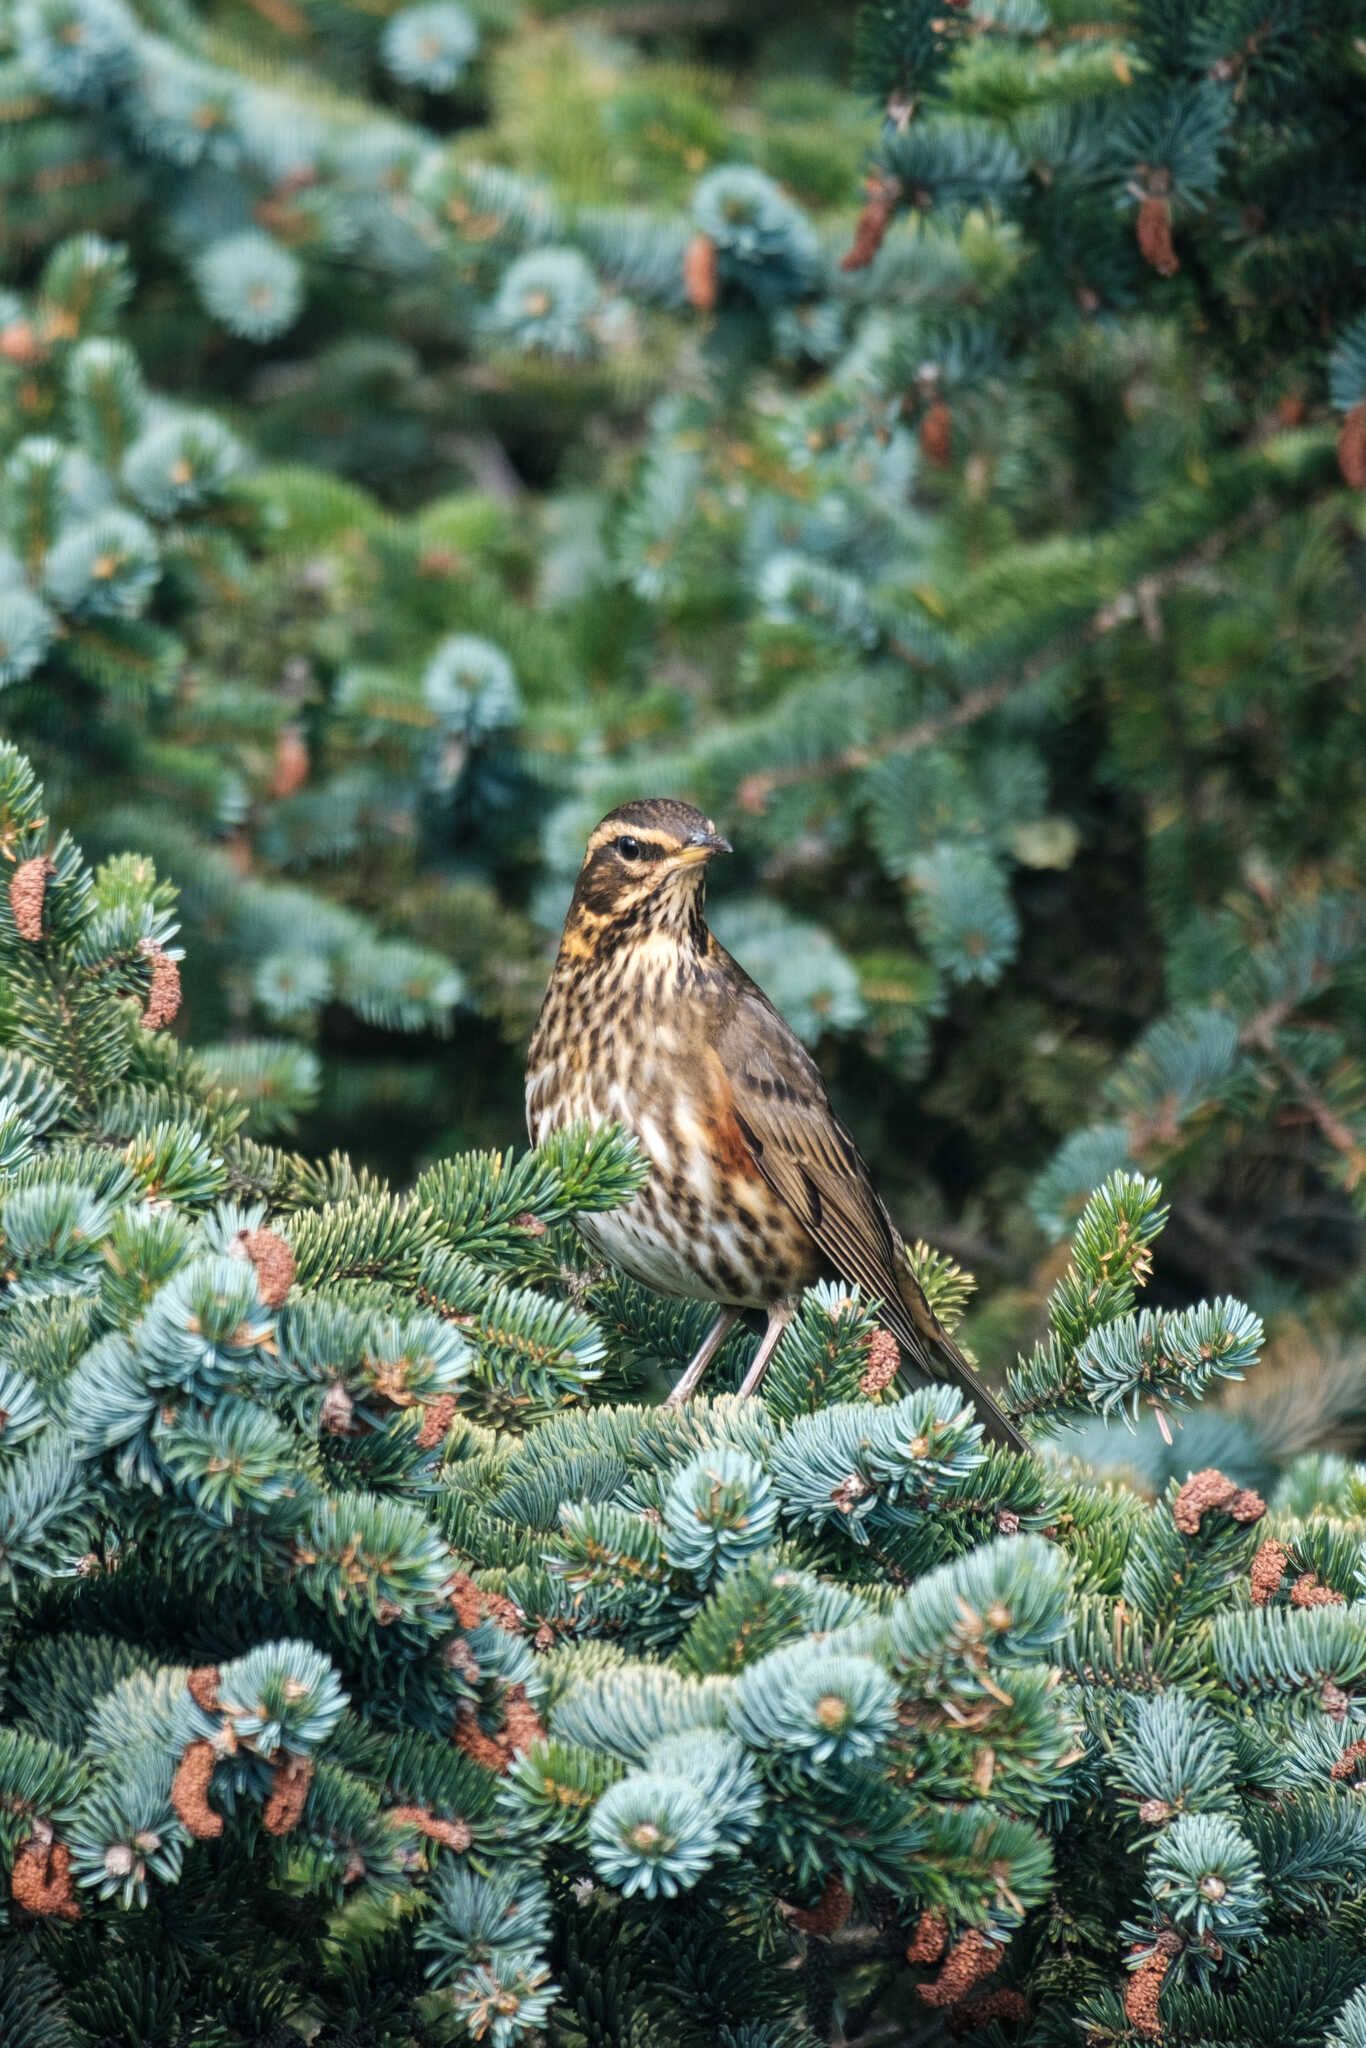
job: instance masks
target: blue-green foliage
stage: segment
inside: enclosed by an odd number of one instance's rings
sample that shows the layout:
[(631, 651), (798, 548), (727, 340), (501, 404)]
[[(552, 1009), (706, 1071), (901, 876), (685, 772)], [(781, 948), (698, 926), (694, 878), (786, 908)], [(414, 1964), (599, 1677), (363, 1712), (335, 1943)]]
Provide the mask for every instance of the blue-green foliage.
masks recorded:
[[(22, 318), (57, 332), (42, 371), (44, 432), (18, 431), (22, 416), (7, 418), (0, 563), (0, 680), (30, 689), (10, 699), (18, 724), (49, 728), (52, 703), (82, 703), (63, 726), (72, 754), (103, 768), (112, 749), (142, 778), (177, 866), (187, 854), (194, 903), (223, 933), (236, 960), (232, 1008), (239, 1011), (244, 989), (271, 1025), (314, 1032), (327, 1005), (338, 1002), (381, 1031), (446, 1031), (467, 987), (457, 967), (434, 946), (378, 935), (370, 919), (293, 882), (245, 881), (221, 849), (185, 831), (196, 822), (214, 838), (240, 823), (251, 800), (244, 765), (283, 730), (298, 738), (273, 679), (247, 712), (191, 678), (186, 608), (208, 600), (231, 613), (248, 561), (241, 542), (260, 537), (263, 523), (249, 496), (251, 457), (216, 414), (183, 406), (147, 389), (137, 355), (123, 337), (102, 332), (131, 286), (125, 251), (89, 235), (55, 249)], [(427, 667), (425, 708), (403, 725), (419, 756), (414, 779), (455, 807), (507, 803), (513, 785), (506, 760), (520, 705), (513, 665), (497, 645), (479, 635), (437, 639)], [(307, 1056), (278, 1041), (272, 1058), (226, 1045), (218, 1052), (232, 1078), (278, 1106), (281, 1130), (315, 1096)], [(180, 749), (171, 732), (180, 710), (197, 726), (207, 700), (210, 722), (239, 735), (238, 757), (199, 736)], [(337, 830), (350, 806), (370, 815), (386, 786), (353, 786), (326, 805)]]
[(53, 613), (36, 593), (20, 588), (0, 590), (0, 681), (7, 683), (22, 680), (33, 672), (46, 655), (56, 634), (57, 626)]
[(759, 170), (738, 166), (719, 168), (700, 180), (693, 198), (693, 219), (718, 250), (721, 280), (763, 307), (806, 296), (817, 282), (817, 243), (811, 224), (771, 179)]
[[(6, 1595), (6, 1731), (0, 1738), (0, 1845), (32, 1914), (55, 1921), (56, 2007), (83, 2029), (77, 1919), (155, 1946), (221, 1856), (234, 1873), (229, 1923), (312, 1899), (345, 1945), (350, 1985), (385, 1986), (449, 2037), (528, 2044), (578, 2006), (580, 1917), (610, 1899), (620, 1940), (651, 1947), (667, 1908), (682, 1946), (625, 2005), (681, 2026), (704, 1997), (719, 2038), (790, 2020), (792, 1984), (820, 2012), (802, 1921), (823, 1901), (891, 1928), (899, 1955), (925, 1911), (987, 1939), (1028, 1982), (1043, 1918), (1077, 1913), (1090, 1982), (1161, 1955), (1173, 1998), (1225, 2000), (1274, 1970), (1277, 1916), (1320, 1922), (1356, 1902), (1365, 1847), (1355, 1801), (1357, 1695), (1366, 1678), (1357, 1475), (1322, 1473), (1333, 1514), (1276, 1512), (1281, 1584), (1250, 1576), (1262, 1502), (1210, 1476), (1148, 1508), (1035, 1457), (987, 1449), (968, 1403), (944, 1386), (902, 1395), (868, 1367), (877, 1307), (831, 1282), (811, 1290), (777, 1350), (768, 1403), (721, 1394), (680, 1409), (590, 1403), (605, 1376), (630, 1385), (636, 1343), (682, 1358), (694, 1324), (584, 1268), (562, 1232), (572, 1213), (630, 1199), (644, 1169), (614, 1132), (567, 1132), (531, 1158), (470, 1154), (435, 1165), (401, 1196), (337, 1158), (321, 1168), (250, 1136), (251, 1105), (146, 1018), (150, 979), (178, 952), (173, 898), (146, 861), (123, 857), (92, 873), (69, 840), (53, 839), (33, 773), (12, 748), (0, 758), (0, 825), (16, 862), (43, 867), (39, 905), (4, 903), (0, 1548)], [(1255, 1318), (1227, 1299), (1153, 1319), (1133, 1307), (1166, 1213), (1156, 1183), (1117, 1174), (1090, 1199), (1050, 1306), (1050, 1336), (1017, 1371), (1010, 1396), (1029, 1421), (1148, 1397), (1174, 1410), (1256, 1356)], [(969, 1290), (954, 1264), (917, 1245), (915, 1270), (950, 1321)], [(351, 1996), (314, 1962), (326, 2025)], [(707, 1952), (705, 1992), (688, 1975), (689, 1927)], [(761, 1957), (802, 1966), (768, 1984)], [(270, 1941), (241, 1965), (270, 1976)]]
[(522, 349), (572, 359), (591, 354), (596, 346), (592, 322), (600, 304), (600, 288), (589, 263), (578, 250), (550, 248), (527, 253), (509, 265), (485, 318), (488, 334)]
[(291, 253), (257, 230), (246, 230), (214, 242), (195, 262), (195, 279), (206, 309), (234, 333), (256, 343), (271, 341), (291, 328), (301, 306), (302, 284), (298, 265)]
[(380, 44), (385, 64), (398, 80), (434, 92), (447, 92), (457, 85), (478, 48), (479, 32), (473, 18), (454, 0), (432, 0), (428, 3), (399, 9), (386, 23)]
[[(0, 1938), (0, 2036), (21, 2048), (815, 2048), (820, 2040), (1165, 2039), (1265, 2048), (1363, 2041), (1360, 689), (1364, 331), (1359, 23), (1340, 1), (1047, 8), (890, 0), (818, 26), (766, 10), (0, 0), (0, 701), (7, 727), (42, 754), (47, 803), (9, 759), (0, 889), (0, 1861), (19, 1872)], [(586, 1257), (566, 1219), (630, 1196), (640, 1163), (612, 1134), (572, 1134), (537, 1159), (471, 1151), (516, 1127), (521, 1050), (586, 831), (609, 803), (670, 788), (703, 801), (738, 849), (716, 929), (814, 1047), (899, 1216), (953, 1215), (992, 1283), (964, 1332), (1036, 1440), (1069, 1418), (1128, 1479), (1096, 1483), (1062, 1451), (985, 1448), (969, 1406), (873, 1370), (877, 1305), (831, 1281), (801, 1302), (756, 1404), (650, 1405), (702, 1337), (706, 1307), (651, 1299)], [(358, 1163), (272, 1149), (319, 1111), (365, 1158), (454, 1155), (392, 1193)], [(946, 2013), (927, 1908), (995, 1970)], [(91, 874), (61, 834), (133, 844), (180, 883), (188, 945), (147, 858)], [(194, 1052), (141, 1020), (183, 970)], [(934, 1302), (962, 1306), (954, 1272), (916, 1247)], [(1140, 1303), (1170, 1198), (1174, 1226), (1154, 1305)], [(712, 1369), (733, 1387), (752, 1340), (729, 1337)]]
[(17, 49), (43, 85), (59, 99), (71, 101), (96, 101), (123, 80), (130, 69), (139, 25), (121, 0), (20, 0), (13, 13)]

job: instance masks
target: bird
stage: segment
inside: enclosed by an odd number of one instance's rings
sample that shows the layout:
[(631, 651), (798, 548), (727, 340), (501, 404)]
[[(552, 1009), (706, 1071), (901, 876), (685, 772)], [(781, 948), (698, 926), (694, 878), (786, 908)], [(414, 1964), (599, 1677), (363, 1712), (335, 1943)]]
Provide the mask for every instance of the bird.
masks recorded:
[(620, 804), (595, 827), (589, 838), (526, 1062), (526, 1113), (532, 1146), (571, 1124), (621, 1125), (633, 1134), (651, 1169), (642, 1187), (620, 1208), (576, 1217), (577, 1228), (595, 1253), (657, 1293), (715, 1303), (717, 1316), (667, 1400), (675, 1405), (691, 1398), (737, 1318), (765, 1325), (739, 1392), (754, 1395), (805, 1288), (824, 1278), (857, 1285), (899, 1344), (905, 1385), (949, 1381), (973, 1403), (988, 1438), (1022, 1452), (1026, 1441), (935, 1317), (854, 1139), (834, 1111), (816, 1062), (767, 997), (709, 930), (704, 910), (709, 864), (734, 849), (701, 811), (680, 800), (654, 796)]

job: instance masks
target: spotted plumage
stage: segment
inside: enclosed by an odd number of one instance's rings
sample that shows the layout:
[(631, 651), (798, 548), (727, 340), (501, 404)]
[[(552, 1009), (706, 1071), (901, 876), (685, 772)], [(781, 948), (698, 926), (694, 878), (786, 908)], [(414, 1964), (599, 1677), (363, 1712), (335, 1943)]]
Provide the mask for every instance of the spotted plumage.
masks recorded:
[(624, 1208), (580, 1219), (580, 1230), (599, 1254), (657, 1292), (716, 1302), (722, 1313), (671, 1398), (688, 1397), (739, 1311), (764, 1311), (769, 1323), (744, 1387), (754, 1390), (803, 1288), (826, 1276), (860, 1283), (899, 1342), (910, 1378), (955, 1380), (974, 1400), (991, 1436), (1019, 1447), (1023, 1441), (934, 1318), (908, 1266), (903, 1245), (850, 1135), (834, 1114), (815, 1063), (761, 991), (710, 933), (704, 916), (704, 877), (709, 860), (731, 848), (700, 811), (669, 799), (650, 799), (621, 806), (600, 823), (589, 842), (527, 1061), (527, 1117), (533, 1144), (570, 1122), (619, 1123), (634, 1132), (653, 1169), (642, 1190)]

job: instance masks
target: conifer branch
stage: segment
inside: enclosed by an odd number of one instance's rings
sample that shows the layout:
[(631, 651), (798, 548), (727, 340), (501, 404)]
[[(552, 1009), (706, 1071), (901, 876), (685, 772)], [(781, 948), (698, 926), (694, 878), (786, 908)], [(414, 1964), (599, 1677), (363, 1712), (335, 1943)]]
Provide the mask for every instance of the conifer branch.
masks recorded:
[[(870, 742), (847, 746), (821, 759), (753, 774), (745, 778), (740, 794), (741, 807), (761, 814), (774, 793), (801, 783), (865, 770), (889, 756), (917, 751), (958, 730), (969, 727), (1028, 690), (1083, 645), (1105, 636), (1137, 617), (1150, 619), (1163, 596), (1201, 578), (1229, 549), (1270, 521), (1272, 508), (1262, 504), (1251, 509), (1220, 532), (1205, 536), (1179, 560), (1146, 574), (1100, 606), (1084, 624), (1065, 630), (1023, 661), (1016, 673), (1004, 674), (967, 692), (956, 704)], [(934, 667), (920, 653), (890, 637), (887, 649), (917, 671), (931, 673)]]

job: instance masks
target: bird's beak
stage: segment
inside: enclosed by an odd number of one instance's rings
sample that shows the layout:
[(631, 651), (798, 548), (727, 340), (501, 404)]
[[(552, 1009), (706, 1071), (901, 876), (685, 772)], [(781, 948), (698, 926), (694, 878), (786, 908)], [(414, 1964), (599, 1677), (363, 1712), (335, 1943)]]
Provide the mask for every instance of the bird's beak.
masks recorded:
[(680, 864), (690, 866), (707, 861), (719, 854), (729, 854), (733, 852), (732, 844), (710, 827), (693, 832), (676, 857)]

